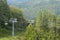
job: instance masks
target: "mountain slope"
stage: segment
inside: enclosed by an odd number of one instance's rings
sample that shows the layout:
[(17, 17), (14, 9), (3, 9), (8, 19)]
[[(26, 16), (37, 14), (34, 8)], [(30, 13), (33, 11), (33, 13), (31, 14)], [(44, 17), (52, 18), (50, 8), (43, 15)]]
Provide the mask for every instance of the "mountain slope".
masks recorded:
[[(25, 0), (27, 1), (22, 0), (24, 1), (18, 0), (15, 1), (13, 0), (13, 2), (7, 4), (12, 5), (13, 5), (17, 7), (22, 9), (25, 17), (28, 19), (32, 19), (32, 18), (36, 17), (36, 14), (39, 9), (44, 9), (44, 8), (49, 10), (54, 11), (58, 14), (60, 13), (60, 8), (59, 4), (60, 6), (60, 1), (58, 0)], [(10, 2), (9, 0), (8, 2)]]

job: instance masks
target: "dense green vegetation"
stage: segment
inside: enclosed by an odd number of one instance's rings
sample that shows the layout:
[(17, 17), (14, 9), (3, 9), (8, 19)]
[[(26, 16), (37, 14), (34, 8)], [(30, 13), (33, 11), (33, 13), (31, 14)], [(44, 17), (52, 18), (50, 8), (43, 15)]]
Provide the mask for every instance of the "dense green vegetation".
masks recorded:
[[(23, 40), (59, 40), (60, 38), (58, 31), (58, 30), (60, 27), (58, 27), (60, 23), (56, 21), (60, 20), (57, 18), (59, 18), (57, 14), (56, 16), (55, 14), (45, 10), (42, 11), (39, 11), (37, 16), (36, 21), (34, 26), (30, 24), (27, 28), (26, 31), (26, 32), (21, 39)], [(23, 38), (24, 38), (25, 39), (23, 39)]]
[[(18, 29), (20, 27), (20, 28), (25, 28), (27, 24), (27, 22), (26, 21), (25, 18), (24, 18), (22, 10), (19, 9), (15, 7), (12, 7), (12, 6), (10, 8), (11, 15), (10, 15), (12, 18), (17, 18), (18, 19), (17, 21), (18, 21), (17, 24), (16, 24), (15, 26), (17, 27), (18, 26)], [(16, 25), (18, 25), (16, 26)], [(17, 15), (18, 15), (18, 16)]]
[[(23, 16), (22, 11), (22, 10), (17, 9), (19, 8), (14, 7), (10, 7), (7, 5), (7, 1), (5, 0), (0, 0), (0, 37), (9, 36), (7, 35), (11, 36), (12, 27), (12, 23), (9, 22), (8, 22), (11, 17), (12, 18), (17, 18), (18, 19), (16, 24), (15, 22), (15, 32), (16, 36), (20, 31), (21, 33), (23, 29), (24, 30), (27, 24), (26, 21)], [(8, 25), (5, 25), (5, 21), (7, 21), (8, 23)], [(18, 15), (18, 16), (17, 17), (17, 15)], [(4, 33), (4, 34), (3, 35), (3, 33)]]
[[(3, 26), (4, 26), (5, 19), (6, 21), (10, 16), (9, 8), (7, 4), (6, 0), (2, 1), (4, 0), (0, 0), (0, 25)], [(8, 16), (8, 17), (7, 18), (7, 16)]]
[[(8, 6), (6, 0), (2, 1), (3, 0), (0, 0), (0, 15), (1, 13), (0, 18), (0, 40), (60, 40), (60, 30), (59, 32), (60, 28), (60, 15), (58, 15), (47, 10), (43, 9), (44, 10), (39, 10), (37, 13), (37, 18), (36, 16), (35, 20), (33, 24), (29, 24), (27, 27), (27, 22), (23, 15), (23, 14), (22, 10), (19, 9), (15, 7), (10, 6), (12, 7), (10, 7)], [(15, 37), (13, 37), (11, 36), (12, 26), (11, 28), (12, 24), (8, 22), (9, 24), (7, 26), (4, 24), (6, 20), (7, 21), (11, 18), (17, 18), (18, 20), (17, 21), (19, 22), (15, 23)]]

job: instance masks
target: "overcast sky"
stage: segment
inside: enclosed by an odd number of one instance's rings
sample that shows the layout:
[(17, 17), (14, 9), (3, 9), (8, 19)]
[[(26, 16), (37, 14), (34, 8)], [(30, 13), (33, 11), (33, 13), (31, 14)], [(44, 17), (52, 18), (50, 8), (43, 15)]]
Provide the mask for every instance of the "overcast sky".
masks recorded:
[[(16, 1), (21, 2), (25, 2), (34, 1), (38, 2), (36, 1), (50, 1), (48, 0), (8, 0), (6, 1), (13, 2), (18, 2)], [(54, 0), (56, 1), (60, 1), (60, 0)], [(51, 0), (51, 1), (52, 1), (53, 0)]]

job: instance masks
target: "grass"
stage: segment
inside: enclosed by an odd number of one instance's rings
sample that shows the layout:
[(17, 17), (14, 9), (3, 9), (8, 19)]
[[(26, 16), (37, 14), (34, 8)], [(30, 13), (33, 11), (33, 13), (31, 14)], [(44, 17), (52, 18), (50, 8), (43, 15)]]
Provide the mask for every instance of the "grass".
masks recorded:
[(19, 40), (19, 39), (16, 35), (15, 37), (9, 36), (10, 37), (6, 37), (0, 38), (0, 40)]

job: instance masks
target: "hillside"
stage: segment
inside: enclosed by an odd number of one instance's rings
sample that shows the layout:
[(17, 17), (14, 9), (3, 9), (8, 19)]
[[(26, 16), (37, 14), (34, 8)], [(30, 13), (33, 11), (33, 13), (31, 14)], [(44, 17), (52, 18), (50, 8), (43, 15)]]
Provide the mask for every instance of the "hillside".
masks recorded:
[(59, 9), (60, 11), (60, 7), (59, 4), (60, 6), (60, 1), (58, 0), (54, 1), (56, 0), (47, 0), (49, 1), (45, 0), (46, 1), (42, 0), (29, 0), (24, 1), (22, 0), (23, 1), (19, 0), (21, 1), (17, 0), (13, 1), (15, 0), (11, 1), (8, 0), (8, 4), (11, 5), (13, 5), (17, 7), (22, 9), (23, 11), (24, 9), (24, 16), (29, 19), (31, 19), (35, 17), (36, 17), (36, 13), (38, 9), (44, 9), (44, 8), (52, 11), (57, 13), (58, 14), (60, 13)]

